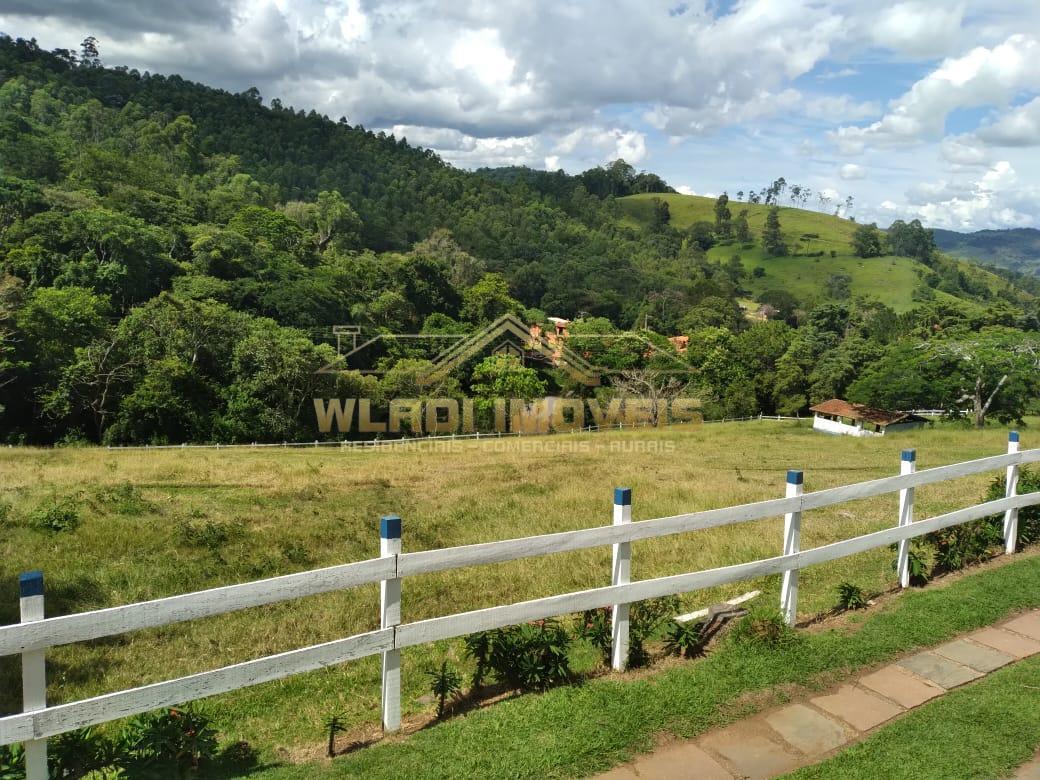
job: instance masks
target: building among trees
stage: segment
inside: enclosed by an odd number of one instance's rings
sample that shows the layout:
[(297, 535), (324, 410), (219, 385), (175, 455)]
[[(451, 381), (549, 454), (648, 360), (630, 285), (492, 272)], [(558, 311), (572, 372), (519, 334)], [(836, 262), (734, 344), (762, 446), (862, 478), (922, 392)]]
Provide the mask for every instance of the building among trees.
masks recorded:
[(840, 399), (831, 399), (809, 408), (814, 414), (813, 429), (827, 433), (860, 437), (884, 435), (888, 431), (900, 431), (923, 426), (927, 421), (924, 417), (908, 412), (896, 412), (877, 409), (860, 404), (850, 403)]

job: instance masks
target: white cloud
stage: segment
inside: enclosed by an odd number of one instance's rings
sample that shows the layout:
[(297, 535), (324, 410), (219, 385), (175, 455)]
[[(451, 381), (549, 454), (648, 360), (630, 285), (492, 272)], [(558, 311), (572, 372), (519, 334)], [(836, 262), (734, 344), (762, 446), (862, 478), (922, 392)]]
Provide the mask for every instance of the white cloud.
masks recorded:
[(993, 123), (983, 126), (976, 132), (976, 136), (984, 142), (996, 146), (1015, 147), (1040, 146), (1040, 97), (1004, 113)]
[(867, 145), (887, 146), (939, 139), (943, 133), (947, 116), (953, 109), (1006, 104), (1019, 90), (1040, 90), (1040, 43), (1034, 35), (1016, 34), (993, 48), (977, 47), (964, 56), (944, 60), (939, 67), (914, 84), (908, 92), (892, 102), (887, 113), (879, 120), (866, 127), (844, 126), (831, 135), (841, 151), (848, 154), (860, 152)]
[(1017, 184), (1017, 173), (1008, 161), (998, 161), (975, 181), (955, 182), (940, 181), (930, 185), (920, 185), (907, 193), (913, 212), (927, 225), (960, 230), (971, 230), (983, 228), (1005, 228), (1035, 225), (1037, 211), (1040, 206), (1040, 189), (1032, 187), (1020, 188)]
[(947, 52), (958, 38), (965, 9), (964, 3), (933, 2), (900, 2), (890, 7), (879, 9), (871, 29), (872, 39), (880, 46), (910, 55), (927, 57), (941, 55)]
[(686, 185), (680, 185), (675, 187), (676, 191), (681, 194), (688, 195), (697, 195), (696, 191), (695, 191), (690, 187)]
[(948, 162), (957, 166), (989, 166), (991, 162), (990, 154), (978, 141), (974, 136), (968, 135), (961, 136), (949, 136), (943, 140), (940, 149), (942, 158)]
[(866, 178), (867, 173), (864, 167), (854, 164), (849, 163), (841, 166), (839, 173), (840, 178), (843, 180), (856, 180)]

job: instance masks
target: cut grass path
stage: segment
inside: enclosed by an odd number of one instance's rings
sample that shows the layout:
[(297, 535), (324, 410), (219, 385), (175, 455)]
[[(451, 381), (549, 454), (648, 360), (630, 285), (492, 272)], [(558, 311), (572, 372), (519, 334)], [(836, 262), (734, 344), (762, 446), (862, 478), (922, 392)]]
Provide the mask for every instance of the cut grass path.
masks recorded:
[(540, 695), (521, 696), (397, 740), (387, 742), (329, 762), (271, 768), (259, 776), (270, 779), (315, 777), (416, 778), (500, 777), (504, 778), (581, 777), (598, 773), (652, 748), (660, 734), (688, 738), (786, 701), (802, 692), (823, 690), (865, 668), (891, 660), (917, 648), (937, 645), (959, 634), (1000, 621), (1018, 610), (1040, 606), (1040, 557), (1032, 555), (922, 590), (904, 593), (855, 623), (819, 632), (801, 631), (797, 641), (778, 650), (727, 642), (702, 661), (679, 663), (656, 673), (596, 679), (579, 686), (559, 688)]

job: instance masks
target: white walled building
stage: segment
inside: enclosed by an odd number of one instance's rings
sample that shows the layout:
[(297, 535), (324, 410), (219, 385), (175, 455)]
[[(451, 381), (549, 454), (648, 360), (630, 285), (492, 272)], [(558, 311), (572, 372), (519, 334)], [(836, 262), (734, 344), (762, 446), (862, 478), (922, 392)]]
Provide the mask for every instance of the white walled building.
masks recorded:
[(891, 412), (851, 403), (838, 399), (831, 399), (809, 408), (814, 414), (813, 429), (821, 432), (859, 437), (884, 435), (888, 431), (896, 431), (922, 427), (927, 421), (924, 417), (906, 412)]

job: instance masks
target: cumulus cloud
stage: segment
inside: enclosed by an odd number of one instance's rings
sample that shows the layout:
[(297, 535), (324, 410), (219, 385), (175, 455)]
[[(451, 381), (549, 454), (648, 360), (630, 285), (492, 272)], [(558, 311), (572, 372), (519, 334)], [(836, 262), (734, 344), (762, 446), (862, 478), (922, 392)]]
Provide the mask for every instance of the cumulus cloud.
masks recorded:
[(924, 140), (938, 140), (943, 134), (946, 118), (954, 109), (1006, 104), (1019, 90), (1040, 90), (1040, 42), (1035, 35), (1015, 34), (1002, 43), (991, 48), (976, 47), (964, 56), (945, 59), (940, 66), (913, 85), (909, 91), (894, 101), (881, 119), (865, 127), (842, 126), (831, 136), (843, 153), (859, 153), (868, 145), (887, 146), (915, 143)]
[(995, 122), (982, 126), (975, 135), (985, 143), (997, 146), (1013, 147), (1040, 146), (1040, 98), (1035, 98), (1029, 102), (1004, 113)]
[(1015, 170), (1008, 161), (998, 161), (975, 180), (956, 182), (939, 181), (934, 183), (918, 185), (907, 193), (913, 212), (925, 223), (932, 226), (962, 230), (989, 228), (994, 229), (1029, 226), (1034, 224), (1037, 205), (1040, 201), (1040, 190), (1034, 187), (1020, 187)]

